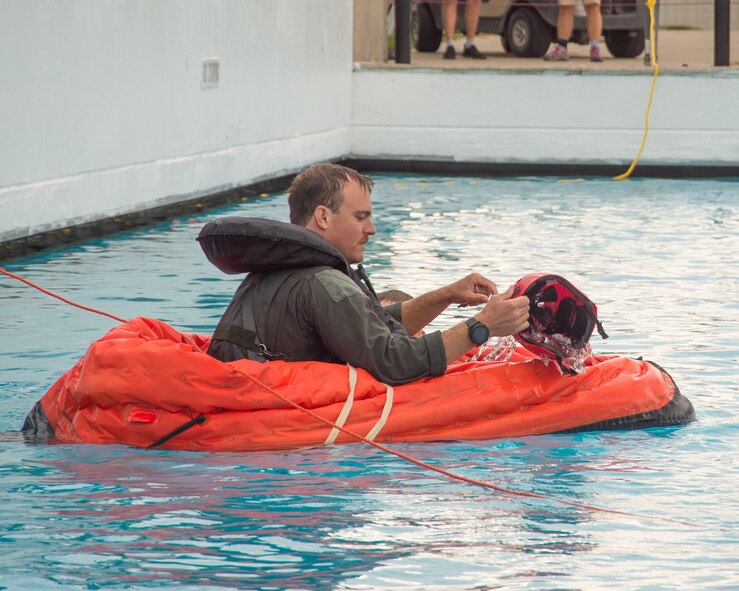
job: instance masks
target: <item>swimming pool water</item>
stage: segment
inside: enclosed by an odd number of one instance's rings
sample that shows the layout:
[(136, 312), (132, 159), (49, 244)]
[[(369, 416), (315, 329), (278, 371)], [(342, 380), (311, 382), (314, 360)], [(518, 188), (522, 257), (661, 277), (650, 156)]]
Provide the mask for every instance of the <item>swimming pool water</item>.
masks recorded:
[[(378, 233), (369, 244), (365, 265), (377, 290), (394, 287), (418, 294), (457, 279), (470, 270), (480, 271), (504, 288), (529, 272), (553, 272), (566, 276), (596, 302), (610, 339), (590, 341), (595, 352), (643, 356), (664, 366), (696, 408), (698, 420), (687, 426), (630, 432), (598, 432), (489, 441), (394, 445), (401, 451), (465, 476), (551, 497), (550, 501), (515, 497), (450, 480), (361, 444), (276, 453), (205, 453), (137, 450), (120, 446), (26, 445), (16, 433), (33, 403), (114, 321), (64, 304), (1, 275), (2, 340), (0, 344), (0, 548), (0, 590), (155, 589), (433, 590), (486, 589), (739, 589), (737, 525), (739, 306), (739, 180), (702, 181), (526, 178), (492, 179), (377, 174), (373, 200)], [(223, 275), (206, 261), (194, 239), (204, 222), (224, 214), (287, 219), (286, 197), (278, 194), (211, 212), (10, 262), (5, 268), (75, 301), (124, 317), (157, 317), (187, 331), (210, 333), (242, 277)], [(564, 506), (553, 499), (573, 500), (644, 517), (619, 516)], [(452, 307), (431, 326), (443, 329), (470, 315), (471, 311)], [(650, 515), (690, 522), (693, 526), (651, 519)]]

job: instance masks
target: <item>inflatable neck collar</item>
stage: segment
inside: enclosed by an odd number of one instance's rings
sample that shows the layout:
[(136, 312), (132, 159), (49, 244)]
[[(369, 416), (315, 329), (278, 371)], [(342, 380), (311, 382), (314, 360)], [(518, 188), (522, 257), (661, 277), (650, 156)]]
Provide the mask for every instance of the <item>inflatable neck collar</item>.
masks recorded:
[(334, 268), (351, 277), (352, 271), (347, 261), (335, 246), (311, 230), (299, 225), (267, 219), (232, 216), (217, 219), (206, 223), (199, 234), (197, 240), (209, 261), (222, 271), (228, 274), (275, 271), (318, 266), (328, 266)]

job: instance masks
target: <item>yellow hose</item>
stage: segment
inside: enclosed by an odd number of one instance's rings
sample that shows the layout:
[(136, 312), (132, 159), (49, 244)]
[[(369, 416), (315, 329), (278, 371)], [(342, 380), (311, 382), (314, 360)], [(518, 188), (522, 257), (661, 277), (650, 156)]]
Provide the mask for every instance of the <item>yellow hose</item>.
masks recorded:
[(644, 150), (649, 128), (649, 114), (653, 99), (657, 79), (659, 71), (659, 67), (656, 59), (654, 41), (654, 12), (655, 0), (647, 0), (646, 4), (649, 10), (650, 18), (650, 55), (651, 63), (654, 69), (654, 73), (645, 118), (645, 127), (641, 145), (637, 155), (631, 164), (627, 171), (617, 176), (613, 177), (614, 180), (623, 180), (629, 177), (632, 173)]

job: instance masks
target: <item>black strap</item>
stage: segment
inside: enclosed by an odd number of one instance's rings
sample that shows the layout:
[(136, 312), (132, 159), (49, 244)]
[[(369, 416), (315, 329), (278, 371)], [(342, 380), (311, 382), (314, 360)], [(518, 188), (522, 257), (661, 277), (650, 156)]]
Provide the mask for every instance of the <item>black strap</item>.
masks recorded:
[(256, 361), (263, 362), (271, 360), (287, 360), (285, 355), (270, 352), (259, 336), (260, 330), (257, 326), (257, 316), (261, 317), (267, 315), (279, 289), (293, 271), (269, 273), (254, 273), (245, 279), (237, 291), (212, 336), (212, 341), (224, 341), (232, 344), (243, 350), (247, 358)]
[(254, 341), (258, 348), (257, 353), (267, 360), (284, 360), (291, 361), (289, 357), (280, 353), (272, 353), (267, 347), (267, 343), (271, 343), (271, 347), (275, 348), (276, 328), (280, 325), (280, 320), (284, 315), (290, 292), (299, 279), (300, 273), (295, 270), (285, 270), (260, 275), (260, 279), (252, 291), (248, 294), (242, 310), (242, 322), (246, 329), (250, 329), (256, 333)]
[(287, 359), (286, 355), (273, 353), (269, 352), (263, 343), (258, 342), (256, 333), (247, 329), (238, 326), (232, 325), (230, 326), (217, 328), (214, 332), (212, 338), (229, 342), (239, 346), (259, 356), (269, 360)]
[(159, 446), (195, 425), (205, 423), (206, 419), (204, 415), (198, 415), (198, 416), (183, 424), (157, 440), (148, 446), (147, 449), (152, 449)]
[(364, 268), (362, 264), (357, 264), (357, 273), (359, 277), (364, 283), (374, 297), (379, 300), (379, 299)]
[(257, 345), (258, 341), (256, 332), (234, 325), (223, 327), (217, 327), (211, 338), (227, 341), (233, 343), (251, 351), (258, 351)]

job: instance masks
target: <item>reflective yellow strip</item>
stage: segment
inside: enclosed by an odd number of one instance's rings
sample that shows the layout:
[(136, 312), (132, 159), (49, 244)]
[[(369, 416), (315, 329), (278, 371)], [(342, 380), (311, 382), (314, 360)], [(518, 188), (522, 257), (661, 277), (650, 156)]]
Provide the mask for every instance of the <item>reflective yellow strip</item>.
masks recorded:
[(338, 418), (335, 423), (336, 427), (332, 429), (325, 441), (324, 444), (333, 444), (340, 433), (339, 427), (343, 427), (351, 411), (353, 404), (354, 396), (357, 380), (357, 372), (355, 368), (350, 365), (347, 365), (349, 369), (349, 383), (350, 391), (348, 396)]
[(392, 386), (386, 385), (386, 401), (380, 418), (373, 428), (365, 437), (372, 442), (385, 425), (393, 406), (394, 390)]

